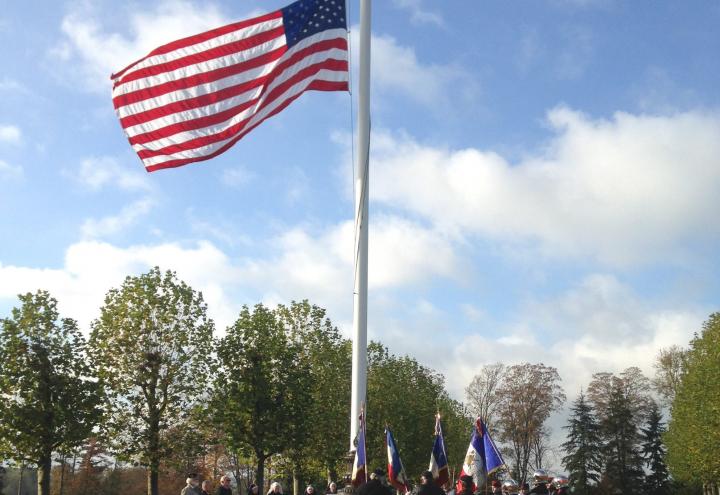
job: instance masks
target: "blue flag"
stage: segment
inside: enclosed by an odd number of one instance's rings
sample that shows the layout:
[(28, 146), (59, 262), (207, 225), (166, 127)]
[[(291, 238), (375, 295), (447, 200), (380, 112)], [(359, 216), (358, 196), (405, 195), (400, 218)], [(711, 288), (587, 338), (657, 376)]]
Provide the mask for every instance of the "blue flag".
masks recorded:
[(449, 470), (441, 424), (439, 413), (436, 417), (435, 436), (433, 448), (430, 461), (429, 470), (433, 475), (433, 480), (436, 485), (441, 487), (449, 481)]

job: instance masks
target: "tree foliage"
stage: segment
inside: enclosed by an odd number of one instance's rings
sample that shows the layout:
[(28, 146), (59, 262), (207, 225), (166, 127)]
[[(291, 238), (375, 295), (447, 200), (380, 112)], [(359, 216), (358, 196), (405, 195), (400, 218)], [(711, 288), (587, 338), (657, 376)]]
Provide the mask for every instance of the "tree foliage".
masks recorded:
[(567, 470), (573, 489), (573, 493), (580, 495), (589, 495), (592, 491), (592, 487), (598, 483), (602, 469), (602, 459), (600, 455), (601, 440), (600, 429), (590, 405), (582, 391), (571, 407), (568, 423), (564, 428), (568, 431), (567, 441), (561, 445), (566, 454), (562, 459), (562, 464)]
[(501, 388), (505, 378), (506, 366), (500, 362), (483, 366), (478, 374), (474, 376), (469, 385), (465, 388), (465, 392), (469, 408), (476, 417), (481, 417), (484, 423), (488, 428), (492, 428), (495, 413), (502, 399), (503, 391)]
[(188, 420), (194, 407), (208, 397), (208, 380), (212, 369), (211, 361), (213, 322), (207, 317), (207, 308), (201, 295), (168, 271), (163, 273), (156, 267), (145, 274), (126, 278), (121, 288), (108, 291), (99, 318), (93, 322), (90, 343), (91, 354), (96, 363), (108, 395), (105, 427), (115, 453), (119, 458), (138, 462), (148, 468), (148, 495), (158, 495), (158, 475), (161, 461), (188, 446), (172, 441), (173, 437), (167, 433)]
[(656, 374), (652, 381), (653, 387), (662, 398), (665, 405), (670, 406), (673, 401), (682, 380), (686, 365), (687, 360), (688, 350), (677, 346), (660, 349), (654, 365)]
[(386, 466), (387, 455), (384, 449), (384, 429), (386, 424), (391, 427), (398, 446), (403, 464), (409, 477), (415, 479), (427, 468), (434, 437), (435, 414), (439, 410), (443, 418), (446, 445), (455, 449), (448, 452), (449, 462), (459, 464), (467, 447), (471, 423), (460, 404), (450, 399), (444, 387), (444, 379), (442, 375), (420, 364), (414, 359), (407, 356), (399, 357), (391, 354), (386, 347), (376, 342), (371, 342), (368, 347), (367, 432), (366, 440), (369, 461), (372, 468)]
[(52, 453), (56, 448), (76, 446), (86, 438), (100, 418), (98, 406), (100, 399), (98, 383), (90, 378), (95, 374), (87, 363), (84, 340), (73, 319), (59, 317), (56, 300), (44, 291), (19, 296), (21, 307), (13, 309), (11, 317), (0, 320), (0, 353), (3, 357), (0, 364), (0, 438), (5, 439), (0, 444), (0, 456), (37, 465), (39, 469), (38, 488), (40, 495), (49, 495)]
[(699, 479), (706, 484), (718, 484), (720, 480), (720, 402), (720, 313), (713, 313), (704, 324), (701, 335), (695, 337), (691, 342), (685, 371), (672, 404), (671, 417), (665, 439), (668, 451), (667, 461), (671, 473), (675, 479), (689, 483)]
[(653, 401), (648, 412), (646, 424), (641, 430), (641, 436), (642, 454), (645, 461), (646, 473), (644, 483), (644, 493), (651, 495), (665, 495), (669, 493), (670, 485), (669, 475), (665, 460), (666, 454), (666, 450), (662, 440), (662, 436), (665, 432), (665, 428), (659, 408), (655, 402)]
[(525, 363), (508, 367), (502, 385), (503, 394), (498, 413), (497, 424), (500, 430), (499, 439), (506, 444), (513, 463), (513, 470), (518, 480), (522, 482), (526, 480), (535, 444), (539, 441), (544, 431), (543, 427), (550, 415), (561, 407), (566, 398), (560, 383), (560, 376), (555, 368), (541, 364)]
[(245, 306), (218, 346), (219, 367), (213, 399), (213, 415), (225, 432), (226, 440), (231, 448), (253, 454), (258, 464), (257, 482), (261, 487), (264, 480), (264, 464), (270, 456), (285, 452), (298, 441), (306, 439), (308, 427), (303, 414), (311, 401), (310, 372), (311, 363), (303, 359), (302, 344), (292, 338), (275, 311), (259, 304), (251, 311)]

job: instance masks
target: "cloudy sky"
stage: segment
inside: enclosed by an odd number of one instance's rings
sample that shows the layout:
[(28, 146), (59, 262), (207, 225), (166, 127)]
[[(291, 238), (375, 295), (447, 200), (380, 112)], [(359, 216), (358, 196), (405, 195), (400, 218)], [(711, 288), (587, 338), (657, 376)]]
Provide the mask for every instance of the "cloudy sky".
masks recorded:
[[(715, 1), (626, 2), (610, 0), (550, 0), (538, 2), (381, 0), (374, 3), (373, 26), (369, 335), (400, 355), (406, 353), (445, 374), (449, 390), (459, 399), (474, 373), (486, 362), (543, 362), (557, 367), (571, 399), (595, 372), (639, 366), (649, 374), (658, 348), (686, 344), (707, 316), (718, 308), (720, 253), (720, 4)], [(170, 269), (203, 293), (221, 333), (244, 304), (284, 302), (306, 298), (328, 309), (330, 317), (349, 335), (352, 315), (353, 191), (352, 138), (356, 105), (348, 93), (309, 93), (252, 132), (224, 155), (199, 164), (147, 174), (125, 139), (112, 108), (109, 76), (164, 42), (282, 7), (284, 1), (51, 1), (7, 2), (0, 13), (0, 233), (0, 315), (7, 315), (21, 292), (48, 289), (60, 302), (61, 314), (77, 319), (86, 331), (97, 314), (107, 290), (155, 265)], [(350, 0), (350, 21), (356, 38), (359, 5)]]

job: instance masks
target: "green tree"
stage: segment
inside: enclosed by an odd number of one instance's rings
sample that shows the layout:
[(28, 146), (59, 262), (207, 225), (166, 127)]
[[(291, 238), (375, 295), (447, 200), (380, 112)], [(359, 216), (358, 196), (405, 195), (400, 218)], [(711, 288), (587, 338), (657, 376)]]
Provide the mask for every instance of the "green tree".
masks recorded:
[(120, 289), (111, 289), (106, 296), (100, 317), (93, 323), (90, 341), (91, 354), (97, 364), (109, 398), (106, 404), (107, 420), (106, 425), (112, 448), (120, 459), (138, 462), (147, 467), (147, 491), (149, 495), (158, 495), (158, 477), (161, 461), (186, 446), (172, 441), (173, 437), (167, 433), (187, 421), (193, 408), (208, 397), (211, 362), (213, 323), (207, 316), (207, 308), (201, 295), (176, 277), (175, 273), (168, 271), (163, 273), (156, 267), (145, 274), (126, 278)]
[[(327, 480), (336, 480), (339, 468), (344, 470), (345, 455), (348, 451), (348, 431), (351, 378), (351, 343), (343, 337), (327, 316), (325, 310), (305, 301), (292, 303), (288, 306), (279, 305), (276, 312), (291, 339), (300, 346), (300, 359), (310, 364), (308, 385), (311, 398), (307, 404), (295, 432), (301, 436), (295, 438), (289, 454), (293, 459), (295, 471), (312, 471), (313, 467), (319, 469)], [(311, 472), (309, 481), (319, 481), (319, 477)]]
[(77, 445), (89, 436), (100, 416), (98, 406), (100, 399), (98, 383), (91, 379), (95, 372), (87, 363), (84, 340), (73, 319), (59, 317), (56, 300), (44, 291), (19, 296), (21, 307), (12, 309), (11, 317), (0, 320), (0, 354), (4, 357), (0, 363), (0, 388), (2, 395), (0, 402), (0, 438), (6, 439), (0, 443), (0, 457), (38, 465), (38, 494), (49, 495), (52, 454), (57, 448)]
[(642, 493), (643, 479), (643, 461), (639, 448), (639, 433), (638, 428), (634, 421), (632, 408), (627, 397), (621, 388), (615, 388), (611, 393), (607, 406), (606, 414), (600, 421), (601, 430), (605, 441), (603, 449), (606, 483), (612, 493), (620, 492), (627, 495)]
[(703, 325), (702, 333), (691, 341), (685, 371), (672, 404), (671, 417), (665, 439), (668, 452), (667, 461), (672, 477), (687, 484), (700, 479), (708, 489), (716, 489), (720, 479), (720, 400), (720, 313), (713, 313)]
[(659, 408), (653, 400), (648, 415), (646, 425), (641, 430), (642, 453), (645, 460), (646, 472), (644, 486), (646, 495), (665, 495), (669, 493), (670, 485), (669, 475), (665, 461), (665, 447), (662, 441), (662, 436), (665, 432), (665, 428)]
[(562, 458), (562, 464), (568, 472), (572, 484), (573, 492), (579, 495), (588, 495), (592, 493), (593, 485), (597, 484), (600, 478), (600, 473), (602, 469), (602, 459), (600, 453), (602, 446), (599, 426), (593, 414), (591, 405), (587, 401), (582, 391), (571, 408), (568, 423), (564, 428), (568, 431), (567, 441), (561, 445), (567, 455)]
[(387, 348), (376, 342), (371, 342), (368, 347), (367, 424), (368, 433), (366, 437), (368, 458), (371, 468), (386, 466), (386, 456), (383, 431), (386, 423), (391, 427), (399, 449), (402, 461), (408, 475), (412, 479), (417, 479), (422, 471), (427, 469), (434, 436), (435, 415), (438, 410), (442, 413), (447, 446), (460, 446), (462, 454), (452, 451), (447, 453), (451, 462), (459, 463), (467, 446), (471, 424), (458, 403), (450, 399), (444, 387), (444, 376), (420, 364), (414, 359), (407, 356), (400, 357), (390, 354)]
[(257, 485), (263, 486), (265, 464), (269, 457), (285, 452), (293, 445), (293, 441), (305, 434), (298, 429), (305, 428), (302, 417), (312, 397), (308, 382), (311, 364), (303, 359), (303, 351), (300, 343), (292, 339), (275, 312), (258, 303), (252, 312), (245, 306), (232, 326), (228, 328), (225, 337), (220, 340), (218, 345), (219, 371), (216, 379), (212, 405), (214, 418), (223, 429), (230, 449), (254, 455), (257, 462)]

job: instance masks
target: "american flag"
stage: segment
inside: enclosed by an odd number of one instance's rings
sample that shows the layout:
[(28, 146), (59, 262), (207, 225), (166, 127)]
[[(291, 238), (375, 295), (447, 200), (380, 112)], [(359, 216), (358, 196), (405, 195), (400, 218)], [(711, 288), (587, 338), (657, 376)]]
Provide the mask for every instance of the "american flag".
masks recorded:
[(266, 119), (278, 113), (307, 90), (334, 91), (348, 90), (348, 50), (345, 0), (299, 0), (284, 8), (259, 17), (242, 21), (166, 44), (112, 76), (114, 107), (130, 143), (149, 172), (209, 159), (222, 153)]

